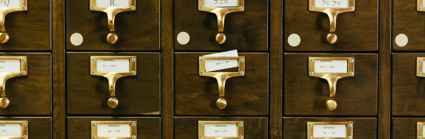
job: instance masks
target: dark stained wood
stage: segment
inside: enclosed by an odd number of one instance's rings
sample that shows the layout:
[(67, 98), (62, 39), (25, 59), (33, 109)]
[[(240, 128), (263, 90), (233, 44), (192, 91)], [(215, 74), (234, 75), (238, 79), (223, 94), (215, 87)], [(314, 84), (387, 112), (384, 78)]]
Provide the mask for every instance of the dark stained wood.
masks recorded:
[(282, 11), (283, 5), (282, 0), (270, 0), (270, 43), (270, 76), (270, 105), (269, 134), (271, 139), (282, 139), (282, 88), (283, 84), (282, 79), (283, 79), (282, 72), (282, 53), (283, 55), (282, 48), (282, 34), (283, 30), (282, 27), (283, 15)]
[(173, 34), (173, 0), (161, 0), (161, 60), (161, 139), (174, 139), (173, 133), (174, 123), (174, 113), (173, 76)]
[(48, 53), (10, 53), (6, 54), (4, 53), (0, 53), (0, 56), (27, 56), (27, 62), (28, 76), (20, 76), (8, 79), (6, 83), (6, 88), (5, 88), (7, 99), (8, 97), (10, 101), (10, 105), (4, 109), (0, 109), (0, 115), (51, 115), (51, 103), (52, 105), (51, 96), (51, 64), (50, 66), (51, 55)]
[(356, 139), (376, 139), (377, 135), (377, 122), (376, 118), (371, 117), (365, 118), (354, 118), (349, 117), (345, 118), (331, 118), (327, 117), (323, 118), (313, 117), (307, 117), (303, 118), (299, 117), (284, 117), (283, 120), (283, 128), (284, 132), (283, 139), (306, 139), (307, 137), (307, 122), (331, 122), (352, 121), (353, 123), (353, 134), (354, 134), (353, 138)]
[(79, 139), (90, 138), (91, 136), (91, 121), (137, 121), (137, 139), (160, 139), (160, 118), (158, 117), (104, 117), (68, 117), (67, 120), (67, 139)]
[(35, 50), (40, 51), (46, 51), (51, 50), (50, 41), (51, 29), (50, 24), (51, 26), (50, 9), (51, 11), (50, 2), (52, 1), (48, 0), (34, 1), (28, 0), (28, 11), (15, 12), (7, 14), (5, 21), (5, 28), (10, 38), (8, 42), (4, 44), (0, 44), (0, 51), (31, 51)]
[(400, 118), (396, 117), (398, 118), (392, 118), (392, 122), (391, 135), (392, 139), (413, 139), (417, 138), (417, 122), (425, 122), (425, 118)]
[(379, 61), (379, 86), (378, 101), (379, 99), (378, 106), (378, 139), (389, 139), (391, 131), (391, 118), (390, 120), (391, 114), (391, 36), (391, 12), (392, 0), (380, 0), (379, 3), (380, 7), (379, 18), (379, 53), (378, 57)]
[[(159, 12), (159, 0), (141, 1), (136, 1), (136, 11), (125, 12), (117, 14), (115, 21), (115, 31), (119, 38), (115, 44), (111, 45), (106, 41), (106, 37), (109, 32), (106, 12), (90, 11), (89, 6), (89, 0), (65, 0), (66, 7), (66, 46), (67, 50), (97, 50), (120, 51), (132, 51), (136, 50), (149, 51), (158, 51), (160, 47), (159, 42), (160, 31), (159, 28), (160, 25), (159, 20), (160, 15)], [(81, 33), (84, 39), (83, 43), (79, 46), (72, 45), (70, 41), (70, 36), (74, 33)]]
[(219, 98), (218, 93), (218, 85), (216, 79), (210, 77), (198, 76), (198, 57), (210, 53), (185, 53), (175, 53), (175, 76), (174, 80), (175, 84), (175, 115), (268, 115), (268, 79), (268, 63), (269, 55), (266, 53), (239, 53), (239, 56), (245, 56), (246, 60), (246, 76), (236, 77), (228, 79), (225, 85), (225, 98), (228, 104), (226, 108), (222, 110), (218, 109), (216, 105), (216, 100)]
[[(67, 113), (70, 115), (159, 115), (160, 105), (160, 78), (159, 80), (160, 74), (160, 54), (155, 52), (156, 53), (67, 53), (67, 83), (67, 90), (66, 94), (67, 98)], [(107, 105), (107, 101), (110, 97), (108, 90), (108, 80), (103, 77), (90, 75), (90, 56), (137, 56), (137, 75), (119, 78), (116, 84), (116, 97), (119, 101), (118, 107), (114, 109), (109, 108)]]
[(204, 118), (198, 117), (176, 117), (175, 120), (175, 129), (174, 138), (177, 139), (193, 139), (197, 138), (198, 134), (198, 121), (244, 121), (244, 138), (249, 139), (267, 139), (268, 137), (268, 118), (266, 117), (234, 117), (230, 118), (218, 117), (202, 117)]
[[(326, 36), (329, 32), (330, 28), (329, 19), (326, 14), (319, 12), (311, 12), (307, 9), (309, 8), (308, 0), (296, 0), (294, 1), (289, 0), (285, 1), (284, 18), (285, 22), (284, 23), (285, 31), (283, 40), (285, 41), (284, 45), (285, 51), (377, 51), (378, 45), (378, 12), (377, 10), (379, 1), (373, 0), (355, 0), (355, 11), (339, 14), (337, 20), (336, 33), (338, 37), (338, 41), (332, 45), (326, 41)], [(299, 46), (295, 47), (290, 46), (287, 42), (288, 36), (294, 33), (298, 34), (301, 38), (301, 42)]]
[(392, 72), (393, 72), (392, 79), (392, 112), (393, 116), (425, 116), (424, 109), (425, 105), (421, 102), (425, 100), (425, 78), (419, 77), (416, 76), (416, 63), (417, 65), (416, 58), (419, 57), (425, 57), (425, 53), (410, 53), (408, 54), (398, 53), (393, 55), (393, 60), (392, 58), (393, 63)]
[(27, 120), (28, 122), (28, 136), (29, 138), (42, 139), (52, 139), (52, 121), (51, 117), (0, 117), (0, 120)]
[(175, 39), (180, 32), (187, 32), (190, 36), (190, 42), (183, 46), (174, 39), (175, 50), (180, 51), (212, 51), (238, 49), (240, 51), (268, 51), (268, 0), (245, 0), (245, 12), (235, 12), (226, 15), (225, 22), (224, 33), (227, 37), (227, 41), (221, 45), (216, 42), (215, 38), (218, 32), (217, 18), (215, 14), (207, 12), (198, 11), (198, 0), (182, 0), (174, 3), (174, 37)]
[[(332, 54), (324, 53), (320, 54), (316, 53), (300, 53), (296, 54), (290, 53), (285, 53), (284, 58), (284, 66), (286, 70), (284, 72), (284, 115), (294, 115), (317, 116), (321, 115), (334, 116), (377, 116), (377, 96), (378, 75), (377, 70), (378, 63), (377, 54), (350, 53), (344, 54)], [(338, 80), (335, 99), (337, 101), (338, 105), (337, 109), (333, 111), (326, 110), (326, 101), (329, 97), (329, 89), (328, 82), (322, 78), (308, 76), (308, 57), (355, 57), (355, 77), (348, 77)]]
[[(425, 27), (424, 23), (425, 17), (425, 13), (417, 11), (417, 0), (411, 0), (407, 1), (403, 0), (393, 0), (392, 9), (393, 13), (391, 14), (393, 19), (392, 20), (392, 38), (391, 42), (393, 42), (392, 49), (396, 51), (424, 51), (425, 47), (423, 47), (425, 34)], [(399, 47), (395, 42), (395, 37), (400, 34), (405, 34), (408, 38), (408, 44), (403, 47)], [(390, 12), (389, 10), (384, 12), (386, 13)], [(387, 0), (386, 3), (391, 3)]]

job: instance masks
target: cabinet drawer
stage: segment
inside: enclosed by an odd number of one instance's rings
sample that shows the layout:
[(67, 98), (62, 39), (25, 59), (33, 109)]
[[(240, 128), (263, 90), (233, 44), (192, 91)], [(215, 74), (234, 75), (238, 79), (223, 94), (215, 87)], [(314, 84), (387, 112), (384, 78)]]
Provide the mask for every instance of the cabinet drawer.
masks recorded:
[[(136, 50), (149, 51), (158, 51), (160, 47), (159, 44), (159, 25), (160, 27), (159, 18), (160, 17), (159, 10), (159, 0), (141, 1), (136, 1), (135, 11), (122, 12), (117, 14), (114, 20), (115, 26), (115, 32), (118, 37), (118, 39), (114, 45), (107, 42), (107, 35), (111, 32), (108, 27), (108, 20), (106, 12), (95, 11), (91, 11), (90, 0), (70, 0), (65, 1), (66, 27), (66, 50), (100, 50), (123, 51), (132, 51)], [(82, 43), (79, 45), (75, 45), (71, 42), (71, 38), (74, 33), (79, 33), (82, 37)], [(117, 5), (121, 1), (114, 1)], [(106, 3), (110, 1), (102, 1)], [(81, 39), (75, 39), (80, 41)]]
[[(213, 13), (198, 10), (198, 0), (182, 0), (174, 3), (174, 46), (177, 51), (209, 51), (237, 49), (241, 51), (268, 51), (268, 0), (244, 0), (245, 6), (243, 11), (230, 13), (225, 16), (224, 27), (224, 33), (227, 39), (223, 45), (216, 42), (216, 35), (219, 33), (218, 28), (217, 16)], [(187, 32), (190, 37), (190, 41), (185, 45), (180, 44), (178, 41), (178, 35), (182, 32)]]
[(202, 76), (198, 74), (199, 69), (199, 64), (198, 60), (199, 56), (205, 55), (210, 53), (175, 53), (175, 77), (174, 81), (175, 85), (175, 114), (178, 115), (268, 115), (268, 62), (268, 53), (239, 53), (239, 56), (245, 56), (245, 76), (236, 77), (228, 79), (225, 84), (225, 94), (224, 98), (227, 102), (227, 107), (221, 110), (216, 106), (216, 102), (219, 97), (218, 84), (215, 78)]
[[(328, 15), (322, 12), (310, 11), (309, 2), (308, 0), (304, 0), (300, 1), (285, 1), (284, 16), (285, 20), (284, 25), (285, 31), (283, 40), (285, 41), (284, 48), (287, 51), (378, 51), (378, 10), (377, 10), (379, 1), (361, 0), (355, 0), (354, 12), (347, 12), (338, 14), (336, 22), (336, 29), (334, 33), (337, 35), (337, 42), (333, 44), (328, 43), (327, 36), (330, 32), (330, 21)], [(288, 37), (292, 34), (297, 34), (300, 38), (300, 44), (292, 46), (288, 43), (288, 39), (293, 40)]]
[(27, 68), (27, 74), (22, 76), (17, 76), (13, 78), (7, 79), (6, 84), (5, 93), (10, 102), (8, 106), (4, 109), (0, 108), (0, 115), (50, 115), (52, 109), (51, 107), (52, 103), (51, 99), (52, 95), (51, 87), (51, 54), (49, 53), (0, 53), (0, 56), (26, 56)]
[(160, 139), (160, 118), (150, 117), (68, 117), (67, 120), (67, 139), (78, 139), (91, 138), (91, 125), (92, 127), (91, 121), (136, 121), (137, 123), (137, 139)]
[[(377, 91), (378, 79), (377, 68), (378, 64), (377, 58), (377, 54), (346, 53), (342, 54), (328, 53), (284, 53), (284, 67), (286, 67), (284, 74), (284, 115), (306, 115), (310, 116), (314, 115), (341, 116), (371, 116), (377, 114)], [(309, 76), (310, 73), (309, 68), (309, 57), (328, 57), (332, 58), (341, 57), (345, 57), (354, 58), (354, 75), (351, 77), (347, 77), (339, 79), (336, 84), (336, 93), (333, 98), (337, 103), (337, 108), (333, 111), (328, 110), (326, 103), (330, 97), (330, 86), (327, 80), (317, 77)]]
[[(66, 65), (67, 71), (66, 94), (67, 98), (67, 113), (73, 115), (82, 115), (86, 114), (93, 115), (159, 115), (160, 103), (160, 85), (160, 72), (160, 53), (71, 53), (67, 53), (67, 61)], [(90, 56), (136, 56), (136, 75), (123, 77), (118, 79), (115, 86), (115, 94), (119, 102), (116, 108), (110, 108), (107, 103), (109, 98), (111, 98), (108, 85), (108, 79), (104, 77), (91, 75), (90, 66)]]
[(307, 117), (303, 118), (299, 117), (284, 117), (283, 120), (283, 138), (286, 139), (306, 139), (307, 137), (307, 125), (308, 127), (307, 122), (347, 122), (349, 121), (353, 123), (353, 139), (376, 139), (377, 137), (377, 122), (376, 118), (371, 118), (349, 117), (340, 118), (318, 117)]
[[(413, 1), (393, 0), (392, 13), (392, 49), (396, 51), (424, 51), (425, 49), (424, 45), (425, 41), (423, 39), (425, 36), (425, 25), (424, 27), (425, 12), (416, 11), (419, 8), (417, 4), (417, 0)], [(406, 38), (409, 41), (405, 42)], [(396, 39), (397, 38), (400, 40), (396, 41)]]
[(226, 118), (212, 117), (175, 117), (174, 120), (174, 138), (177, 139), (196, 139), (198, 136), (198, 121), (243, 121), (244, 123), (244, 138), (249, 139), (267, 139), (268, 137), (268, 118), (266, 117), (230, 117)]
[(0, 121), (9, 121), (7, 122), (14, 121), (27, 121), (28, 137), (30, 139), (52, 139), (52, 118), (50, 117), (0, 117)]
[[(417, 129), (418, 131), (417, 122), (425, 122), (425, 118), (392, 118), (392, 126), (391, 135), (392, 139), (416, 139), (418, 138)], [(421, 136), (423, 136), (422, 134)]]

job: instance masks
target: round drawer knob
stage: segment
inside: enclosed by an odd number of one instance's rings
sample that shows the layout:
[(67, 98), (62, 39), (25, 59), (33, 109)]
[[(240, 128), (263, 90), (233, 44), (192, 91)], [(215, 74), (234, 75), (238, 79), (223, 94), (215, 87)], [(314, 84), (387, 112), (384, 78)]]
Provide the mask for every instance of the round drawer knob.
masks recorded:
[(118, 36), (114, 33), (109, 33), (107, 36), (107, 42), (111, 44), (115, 44), (117, 42), (118, 38)]
[(334, 33), (329, 33), (327, 36), (327, 41), (331, 44), (335, 44), (337, 42), (338, 38), (336, 34)]
[(227, 105), (227, 101), (223, 98), (219, 98), (216, 102), (216, 106), (220, 109), (224, 109)]
[(326, 103), (327, 109), (331, 111), (335, 110), (337, 107), (337, 102), (333, 99), (328, 99)]
[(216, 35), (216, 39), (217, 43), (222, 44), (224, 44), (226, 41), (226, 37), (223, 33), (219, 33)]
[(0, 108), (6, 108), (10, 103), (9, 99), (6, 97), (0, 97)]
[(109, 98), (107, 103), (110, 108), (116, 108), (117, 107), (119, 102), (117, 98), (113, 97), (112, 97), (110, 98)]
[(0, 43), (6, 43), (9, 39), (9, 35), (5, 32), (1, 32), (0, 35)]

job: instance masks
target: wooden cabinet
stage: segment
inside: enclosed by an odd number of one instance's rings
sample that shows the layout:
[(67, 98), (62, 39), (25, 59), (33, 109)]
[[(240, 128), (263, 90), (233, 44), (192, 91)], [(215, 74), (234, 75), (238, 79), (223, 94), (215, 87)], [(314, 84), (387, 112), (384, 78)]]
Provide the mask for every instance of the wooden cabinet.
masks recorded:
[(417, 5), (417, 1), (393, 0), (392, 13), (392, 39), (392, 49), (396, 51), (424, 51), (425, 49), (424, 44), (425, 42), (423, 38), (425, 38), (425, 28), (424, 24), (425, 20), (425, 12), (418, 11), (420, 5)]

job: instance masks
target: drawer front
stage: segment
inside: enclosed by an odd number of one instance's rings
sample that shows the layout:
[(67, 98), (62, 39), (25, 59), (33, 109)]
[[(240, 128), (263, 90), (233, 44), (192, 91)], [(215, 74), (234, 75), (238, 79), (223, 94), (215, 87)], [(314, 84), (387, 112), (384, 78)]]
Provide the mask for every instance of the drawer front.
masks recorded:
[(417, 136), (417, 131), (418, 127), (417, 126), (417, 122), (425, 122), (425, 118), (392, 118), (392, 126), (391, 135), (392, 139), (418, 139)]
[[(92, 115), (159, 115), (160, 103), (160, 85), (160, 72), (159, 65), (160, 67), (160, 53), (67, 53), (67, 62), (66, 66), (67, 72), (66, 92), (67, 100), (67, 113), (73, 115), (83, 115), (87, 114)], [(90, 56), (136, 56), (137, 58), (136, 76), (128, 76), (117, 79), (115, 93), (119, 102), (117, 108), (109, 108), (107, 102), (110, 97), (107, 78), (100, 76), (95, 76), (90, 74)]]
[(417, 68), (417, 57), (425, 57), (425, 53), (409, 53), (407, 54), (393, 54), (392, 73), (392, 114), (395, 116), (425, 116), (425, 112), (422, 111), (425, 104), (421, 103), (425, 100), (425, 78), (416, 76)]
[(50, 117), (0, 117), (0, 121), (28, 121), (28, 138), (31, 139), (52, 139), (52, 118)]
[[(330, 25), (329, 17), (324, 13), (312, 11), (309, 11), (309, 0), (303, 0), (301, 1), (285, 1), (284, 15), (285, 19), (284, 25), (285, 31), (283, 40), (285, 41), (284, 48), (287, 51), (378, 51), (378, 10), (377, 10), (379, 1), (361, 0), (355, 0), (355, 12), (347, 12), (338, 14), (336, 24), (336, 29), (334, 33), (337, 35), (337, 42), (333, 44), (328, 43), (327, 36), (330, 32)], [(288, 37), (292, 34), (297, 34), (301, 40), (299, 45), (289, 44), (287, 39), (294, 40)]]
[[(368, 116), (377, 115), (377, 87), (378, 83), (377, 74), (377, 54), (343, 53), (345, 54), (325, 53), (284, 53), (284, 67), (286, 67), (284, 74), (284, 115), (300, 115), (317, 116), (321, 115), (332, 116)], [(309, 76), (309, 57), (354, 57), (354, 69), (355, 73), (353, 77), (346, 77), (338, 80), (336, 86), (336, 93), (334, 99), (337, 103), (337, 108), (333, 111), (328, 110), (326, 104), (330, 94), (329, 86), (327, 80), (317, 77)]]
[(83, 139), (87, 138), (87, 139), (91, 138), (91, 121), (137, 121), (137, 139), (160, 139), (160, 118), (150, 117), (67, 117), (67, 139)]
[[(423, 39), (425, 36), (425, 25), (424, 27), (425, 12), (417, 11), (418, 7), (417, 6), (417, 1), (393, 0), (392, 21), (392, 49), (396, 51), (424, 51), (425, 49), (424, 45), (425, 41)], [(407, 43), (406, 41), (407, 38)]]
[(236, 77), (228, 79), (225, 84), (225, 94), (224, 98), (227, 102), (227, 107), (221, 110), (216, 106), (216, 102), (219, 97), (218, 88), (218, 84), (215, 78), (198, 75), (199, 67), (198, 57), (210, 53), (175, 53), (175, 77), (174, 81), (175, 85), (175, 114), (178, 115), (268, 115), (268, 55), (267, 53), (239, 53), (239, 56), (245, 56), (245, 76)]
[(249, 139), (267, 139), (268, 137), (268, 118), (266, 117), (236, 117), (228, 118), (206, 117), (202, 118), (198, 117), (175, 117), (174, 120), (174, 138), (177, 139), (196, 139), (198, 136), (198, 121), (244, 121), (244, 138)]
[(6, 81), (6, 86), (5, 90), (6, 96), (9, 99), (10, 103), (5, 109), (0, 108), (0, 115), (50, 115), (52, 108), (51, 109), (52, 104), (51, 97), (52, 97), (51, 84), (51, 54), (47, 53), (10, 53), (6, 54), (4, 53), (0, 53), (0, 56), (27, 56), (27, 76), (19, 76), (11, 78)]
[[(225, 16), (224, 27), (224, 33), (226, 37), (226, 40), (224, 44), (220, 44), (216, 42), (216, 35), (219, 33), (218, 28), (217, 16), (213, 13), (198, 10), (198, 0), (182, 0), (174, 3), (174, 46), (177, 51), (214, 51), (236, 49), (240, 51), (268, 51), (268, 0), (244, 0), (245, 6), (243, 12), (236, 12), (230, 13)], [(190, 37), (190, 41), (185, 45), (180, 44), (178, 41), (178, 35), (182, 32), (187, 32)]]
[[(107, 35), (111, 32), (108, 27), (108, 19), (106, 13), (98, 11), (90, 11), (90, 0), (65, 0), (66, 18), (65, 20), (66, 24), (66, 50), (99, 50), (122, 51), (132, 51), (136, 50), (149, 51), (158, 51), (160, 47), (159, 44), (159, 25), (160, 27), (159, 18), (160, 17), (159, 10), (159, 0), (143, 1), (136, 1), (135, 11), (122, 12), (117, 14), (114, 21), (115, 25), (115, 32), (118, 37), (117, 43), (113, 44), (107, 43)], [(72, 34), (77, 33), (81, 34), (83, 41), (80, 45), (76, 46), (71, 42)], [(118, 1), (114, 2), (118, 4)], [(80, 38), (75, 40), (81, 40)]]
[(5, 29), (10, 39), (5, 43), (0, 43), (0, 51), (30, 51), (34, 50), (41, 51), (51, 50), (50, 42), (51, 30), (50, 26), (51, 24), (51, 17), (50, 13), (51, 7), (50, 8), (51, 0), (41, 0), (37, 1), (27, 0), (27, 11), (12, 12), (6, 15), (5, 22)]
[(306, 139), (307, 137), (307, 122), (345, 122), (349, 121), (353, 122), (353, 139), (376, 139), (377, 137), (377, 122), (376, 118), (357, 118), (352, 117), (340, 118), (318, 117), (307, 117), (303, 118), (299, 117), (284, 117), (283, 120), (283, 138), (286, 139)]

